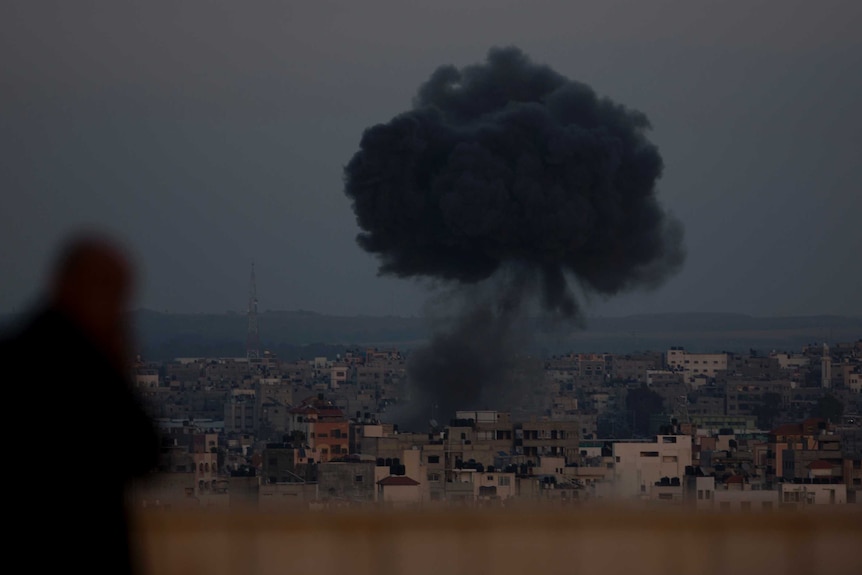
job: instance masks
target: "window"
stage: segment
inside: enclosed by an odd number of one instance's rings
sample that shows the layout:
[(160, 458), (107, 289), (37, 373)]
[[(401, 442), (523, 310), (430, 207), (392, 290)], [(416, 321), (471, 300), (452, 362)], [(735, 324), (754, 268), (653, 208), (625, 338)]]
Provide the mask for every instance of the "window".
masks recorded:
[(677, 437), (673, 436), (666, 436), (662, 438), (662, 443), (667, 444), (673, 444), (677, 443)]
[(772, 510), (774, 504), (770, 501), (765, 501), (763, 502), (762, 503), (762, 509), (765, 510)]
[(510, 477), (506, 476), (499, 476), (498, 479), (498, 485), (501, 486), (509, 486), (510, 484)]
[(730, 502), (720, 502), (720, 509), (723, 510), (729, 510), (730, 508)]
[(678, 459), (676, 455), (664, 455), (666, 456), (662, 456), (662, 462), (665, 463), (677, 463)]
[(703, 500), (704, 498), (704, 491), (702, 490), (698, 490), (697, 493), (697, 499), (699, 500)]
[(673, 494), (671, 493), (660, 493), (659, 496), (659, 500), (672, 500), (673, 498)]
[(363, 481), (363, 475), (359, 474), (357, 475), (355, 475), (354, 480), (355, 483), (362, 483)]
[(658, 457), (659, 455), (660, 454), (656, 451), (644, 451), (640, 452), (640, 457)]
[(429, 464), (439, 464), (440, 460), (440, 459), (439, 455), (429, 455), (427, 460)]

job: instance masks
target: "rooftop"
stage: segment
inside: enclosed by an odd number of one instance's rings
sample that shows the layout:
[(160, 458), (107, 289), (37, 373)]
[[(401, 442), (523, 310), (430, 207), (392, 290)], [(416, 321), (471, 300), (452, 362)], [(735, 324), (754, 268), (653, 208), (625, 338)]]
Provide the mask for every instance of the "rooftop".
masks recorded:
[(420, 483), (406, 476), (388, 476), (378, 481), (377, 483), (382, 486), (416, 486), (420, 485)]

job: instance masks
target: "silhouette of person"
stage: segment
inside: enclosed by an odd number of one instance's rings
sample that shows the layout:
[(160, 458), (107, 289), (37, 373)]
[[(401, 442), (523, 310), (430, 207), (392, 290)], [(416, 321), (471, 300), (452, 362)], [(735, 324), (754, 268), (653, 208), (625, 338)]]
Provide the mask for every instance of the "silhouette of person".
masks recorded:
[(16, 374), (11, 384), (14, 411), (20, 414), (19, 444), (25, 462), (18, 493), (22, 496), (16, 511), (18, 535), (31, 544), (24, 558), (27, 571), (40, 572), (55, 571), (59, 567), (93, 573), (136, 573), (142, 569), (131, 535), (130, 510), (127, 506), (130, 482), (156, 468), (160, 443), (156, 429), (132, 388), (127, 316), (134, 285), (134, 269), (125, 252), (113, 241), (89, 235), (72, 239), (61, 253), (43, 300), (0, 345), (0, 359), (6, 372)]

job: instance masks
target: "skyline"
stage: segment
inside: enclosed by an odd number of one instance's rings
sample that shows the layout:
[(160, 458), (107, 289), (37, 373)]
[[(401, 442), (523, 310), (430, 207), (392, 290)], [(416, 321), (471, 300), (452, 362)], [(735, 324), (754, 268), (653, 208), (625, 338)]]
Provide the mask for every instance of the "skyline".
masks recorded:
[(241, 6), (228, 2), (208, 2), (206, 12), (188, 4), (149, 3), (132, 11), (109, 3), (5, 3), (0, 9), (0, 73), (5, 85), (0, 94), (0, 186), (4, 191), (0, 213), (0, 313), (21, 312), (35, 295), (59, 240), (74, 228), (91, 226), (117, 232), (134, 251), (143, 271), (138, 307), (182, 313), (245, 311), (250, 261), (255, 262), (261, 311), (305, 309), (333, 315), (422, 315), (428, 294), (422, 282), (376, 276), (379, 262), (356, 245), (357, 224), (344, 191), (341, 171), (357, 148), (364, 129), (407, 109), (420, 84), (439, 66), (478, 64), (491, 47), (517, 45), (537, 61), (647, 115), (666, 166), (658, 185), (660, 201), (685, 225), (688, 258), (681, 272), (656, 291), (587, 302), (586, 316), (618, 316), (657, 312), (729, 312), (756, 315), (862, 315), (862, 272), (852, 248), (862, 244), (860, 185), (854, 169), (860, 155), (862, 80), (850, 72), (862, 65), (862, 42), (855, 31), (862, 6), (836, 0), (815, 6), (800, 2), (692, 6), (672, 1), (649, 7), (622, 1), (609, 6), (547, 2), (527, 7), (512, 3), (416, 6), (385, 2), (359, 7), (340, 2), (295, 8), (267, 2)]

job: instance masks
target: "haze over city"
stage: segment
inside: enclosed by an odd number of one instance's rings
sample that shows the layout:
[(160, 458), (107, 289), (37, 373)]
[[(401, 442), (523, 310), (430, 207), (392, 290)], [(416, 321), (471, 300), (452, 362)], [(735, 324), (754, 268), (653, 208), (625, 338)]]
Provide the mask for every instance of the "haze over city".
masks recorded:
[(148, 3), (131, 8), (103, 2), (9, 2), (0, 7), (0, 69), (5, 87), (0, 94), (0, 185), (4, 191), (0, 213), (1, 312), (21, 312), (32, 299), (60, 239), (81, 225), (116, 231), (129, 242), (145, 272), (138, 306), (176, 312), (219, 312), (245, 309), (249, 262), (255, 260), (261, 309), (304, 309), (336, 314), (420, 315), (429, 295), (422, 280), (378, 277), (378, 261), (355, 244), (359, 228), (344, 189), (343, 169), (357, 149), (364, 130), (409, 109), (418, 88), (440, 65), (463, 67), (483, 62), (492, 47), (517, 46), (537, 62), (647, 116), (665, 167), (657, 186), (659, 201), (685, 228), (686, 265), (658, 289), (587, 302), (586, 315), (695, 311), (748, 313), (758, 315), (861, 314), (862, 270), (853, 247), (862, 245), (858, 165), (861, 88), (862, 41), (857, 32), (862, 10), (856, 2), (689, 3), (672, 1), (657, 3), (474, 2), (408, 6), (393, 2), (293, 5), (266, 2)]

